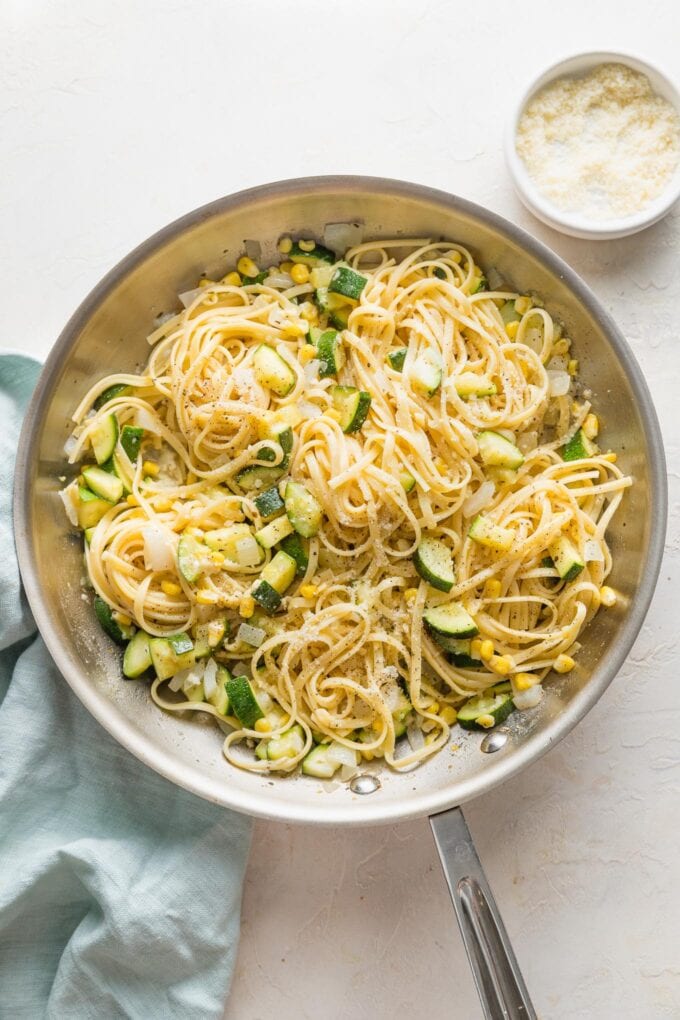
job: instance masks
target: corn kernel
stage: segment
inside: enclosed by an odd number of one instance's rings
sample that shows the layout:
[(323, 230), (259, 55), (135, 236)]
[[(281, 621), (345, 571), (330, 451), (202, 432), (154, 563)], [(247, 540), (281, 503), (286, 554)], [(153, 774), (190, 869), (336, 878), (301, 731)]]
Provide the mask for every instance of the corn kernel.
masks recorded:
[(215, 285), (215, 281), (207, 278), (200, 279), (198, 284), (199, 288), (207, 288)]
[(374, 754), (370, 751), (362, 751), (361, 754), (365, 761), (372, 761), (374, 757)]
[(283, 336), (297, 338), (306, 336), (307, 332), (307, 328), (306, 323), (304, 323), (299, 320), (287, 320), (281, 327)]
[[(481, 659), (482, 640), (478, 638), (474, 638), (471, 642), (470, 649), (470, 653), (472, 658)], [(493, 651), (493, 645), (492, 647), (492, 653)]]
[(242, 256), (237, 263), (237, 270), (242, 276), (251, 277), (256, 277), (259, 273), (259, 268), (255, 262), (247, 256)]
[(484, 728), (493, 728), (495, 724), (495, 720), (493, 716), (488, 714), (484, 714), (477, 717), (475, 721), (480, 726)]
[(404, 596), (407, 601), (413, 601), (416, 597), (418, 593), (418, 589), (413, 587), (405, 589)]
[(501, 676), (507, 676), (514, 670), (514, 664), (512, 660), (509, 656), (494, 655), (488, 660), (488, 665), (491, 670)]
[(295, 264), (291, 270), (290, 274), (295, 284), (303, 284), (308, 282), (310, 274), (309, 269), (305, 264)]
[(260, 718), (255, 722), (254, 727), (255, 730), (260, 733), (266, 733), (271, 732), (272, 728), (271, 722), (266, 718)]
[(143, 474), (148, 476), (155, 477), (159, 475), (160, 469), (158, 464), (152, 461), (147, 460), (143, 462), (142, 468)]
[(115, 611), (112, 614), (114, 619), (120, 626), (127, 627), (131, 626), (133, 620), (128, 616), (119, 612)]
[(154, 500), (154, 508), (157, 513), (162, 513), (170, 511), (172, 508), (172, 501), (166, 499)]
[(136, 496), (132, 493), (127, 496), (126, 501), (129, 506), (134, 507), (138, 507), (140, 504)]
[(583, 422), (582, 429), (585, 435), (589, 440), (593, 440), (598, 436), (599, 430), (599, 418), (593, 413), (589, 413)]
[(285, 261), (280, 264), (279, 268), (281, 272), (290, 274), (292, 269), (294, 268), (294, 263), (290, 261)]
[(506, 333), (511, 340), (514, 340), (517, 334), (519, 326), (519, 321), (512, 321), (505, 324), (505, 329)]
[(317, 348), (312, 344), (305, 344), (298, 353), (298, 359), (303, 365), (313, 360), (317, 355)]
[(462, 252), (455, 250), (448, 255), (448, 259), (456, 264), (460, 264), (462, 260)]
[(515, 310), (521, 315), (523, 315), (532, 308), (533, 304), (531, 297), (527, 296), (520, 296), (515, 301)]
[(565, 654), (561, 654), (557, 656), (553, 666), (554, 671), (562, 674), (570, 672), (575, 666), (575, 662), (573, 658)]
[(301, 251), (308, 253), (312, 252), (316, 246), (316, 242), (313, 240), (301, 240), (298, 242), (298, 246)]
[(428, 707), (427, 711), (433, 714), (438, 714), (440, 710), (440, 704), (435, 701)]
[(569, 352), (570, 348), (570, 341), (565, 338), (560, 340), (553, 344), (552, 349), (552, 353), (557, 356), (565, 355)]
[(315, 305), (310, 302), (305, 302), (298, 307), (298, 313), (302, 319), (309, 323), (315, 323), (318, 319), (318, 310)]
[(196, 602), (201, 605), (214, 605), (218, 599), (216, 593), (206, 589), (198, 592), (196, 596)]
[(164, 594), (171, 596), (179, 596), (182, 592), (182, 588), (178, 583), (164, 579), (161, 583), (161, 588)]
[(571, 359), (568, 363), (567, 368), (568, 374), (572, 377), (576, 376), (578, 372), (579, 364), (578, 359)]
[(188, 472), (186, 478), (186, 485), (194, 485), (197, 481), (197, 476), (192, 472)]
[(439, 472), (445, 472), (448, 470), (448, 466), (446, 462), (441, 457), (435, 458), (435, 466)]
[(283, 236), (279, 241), (277, 246), (278, 250), (281, 254), (287, 254), (291, 251), (292, 247), (292, 239), (287, 236)]
[(216, 552), (212, 552), (211, 557), (212, 561), (217, 565), (222, 565), (225, 561), (225, 555), (218, 551), (214, 551)]
[(311, 599), (315, 597), (319, 588), (316, 585), (309, 583), (303, 584), (300, 588), (300, 593), (303, 598), (307, 599)]
[(341, 420), (341, 412), (334, 408), (328, 408), (324, 413), (324, 415), (334, 421), (339, 423)]
[(484, 594), (487, 599), (497, 599), (501, 594), (502, 588), (501, 583), (497, 578), (488, 579), (485, 584)]
[(531, 366), (523, 360), (519, 362), (520, 369), (525, 379), (529, 379), (531, 372)]
[(599, 591), (600, 602), (607, 608), (613, 607), (617, 601), (617, 594), (610, 586), (602, 586)]
[(611, 451), (603, 456), (603, 459), (611, 463), (616, 463), (618, 458), (616, 453)]
[(435, 742), (440, 733), (436, 732), (433, 732), (428, 734), (425, 738), (425, 744), (430, 745)]
[(486, 639), (481, 641), (479, 648), (479, 653), (482, 659), (488, 660), (491, 659), (494, 654), (494, 646), (492, 640)]
[(279, 725), (282, 727), (286, 727), (290, 724), (291, 720), (290, 716), (288, 714), (284, 714), (279, 720)]
[(247, 619), (251, 618), (255, 611), (255, 602), (252, 596), (246, 595), (241, 598), (239, 605), (239, 614), (242, 618)]
[(441, 710), (440, 715), (442, 719), (447, 725), (451, 726), (457, 721), (457, 710), (451, 706), (447, 705)]
[(234, 271), (233, 271), (225, 275), (225, 276), (221, 282), (224, 284), (232, 286), (241, 286), (242, 280), (240, 274)]
[(522, 672), (519, 672), (513, 678), (513, 683), (515, 688), (519, 691), (528, 690), (536, 684), (540, 682), (540, 678), (534, 674)]

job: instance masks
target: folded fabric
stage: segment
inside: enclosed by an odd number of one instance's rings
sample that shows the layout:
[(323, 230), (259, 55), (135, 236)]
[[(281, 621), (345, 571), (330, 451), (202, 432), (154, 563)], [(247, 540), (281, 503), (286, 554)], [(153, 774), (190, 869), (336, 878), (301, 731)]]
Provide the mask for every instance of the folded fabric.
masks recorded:
[(118, 1018), (203, 1020), (223, 1015), (237, 947), (242, 884), (250, 837), (250, 820), (195, 798), (158, 776), (117, 745), (81, 705), (58, 672), (36, 630), (21, 590), (13, 540), (11, 506), (13, 465), (22, 416), (40, 367), (27, 357), (0, 355), (0, 631), (0, 1017), (15, 1020), (49, 1017), (58, 1020), (114, 1020)]

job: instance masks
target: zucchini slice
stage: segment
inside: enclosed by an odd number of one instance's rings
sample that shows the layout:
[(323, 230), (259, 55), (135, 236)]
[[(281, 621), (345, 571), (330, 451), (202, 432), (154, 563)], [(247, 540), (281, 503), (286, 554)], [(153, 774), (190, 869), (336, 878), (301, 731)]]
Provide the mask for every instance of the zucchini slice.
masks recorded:
[(562, 580), (571, 582), (584, 568), (585, 564), (574, 544), (565, 536), (561, 536), (550, 545), (548, 550), (554, 566)]
[(497, 393), (497, 389), (495, 385), (489, 377), (472, 372), (464, 372), (455, 377), (454, 384), (457, 393), (463, 399), (478, 398), (488, 396), (492, 396)]
[(285, 551), (279, 550), (273, 558), (263, 569), (258, 580), (252, 590), (252, 596), (265, 610), (272, 612), (279, 608), (282, 596), (295, 578), (297, 567), (296, 561)]
[(336, 376), (345, 363), (345, 355), (341, 340), (336, 330), (327, 330), (320, 335), (317, 344), (319, 367), (319, 378), (324, 378)]
[(515, 534), (512, 529), (505, 528), (495, 524), (488, 518), (480, 514), (473, 519), (467, 535), (478, 544), (498, 552), (507, 552), (513, 544)]
[(294, 242), (291, 249), (286, 258), (294, 263), (307, 265), (309, 267), (323, 266), (325, 264), (333, 265), (336, 261), (334, 253), (324, 246), (318, 243), (313, 243), (311, 251), (305, 251), (300, 246), (300, 242)]
[(455, 571), (451, 551), (445, 543), (438, 539), (431, 537), (423, 537), (413, 557), (415, 567), (420, 576), (433, 587), (444, 592), (450, 591), (455, 582)]
[(358, 300), (367, 282), (367, 277), (364, 276), (345, 266), (338, 266), (333, 275), (328, 286), (329, 293), (336, 293), (354, 300)]
[(296, 573), (298, 576), (306, 573), (308, 567), (309, 559), (307, 549), (307, 543), (303, 542), (298, 533), (293, 533), (283, 540), (281, 544), (281, 549), (287, 553), (296, 563)]
[(598, 450), (597, 445), (587, 438), (582, 429), (579, 429), (574, 435), (561, 449), (561, 454), (564, 461), (572, 461), (589, 458), (597, 454)]
[(112, 504), (108, 500), (104, 500), (89, 489), (81, 485), (78, 490), (78, 502), (77, 511), (79, 527), (84, 530), (88, 530), (94, 527), (111, 508)]
[(282, 759), (294, 757), (300, 754), (304, 748), (305, 741), (304, 732), (298, 723), (284, 732), (279, 737), (267, 738), (259, 743), (255, 755), (261, 760), (278, 761)]
[(421, 396), (427, 398), (432, 397), (440, 387), (442, 380), (442, 363), (441, 358), (436, 350), (428, 350), (417, 357), (410, 370), (410, 380), (413, 390)]
[(244, 728), (249, 729), (253, 728), (258, 719), (264, 718), (264, 714), (257, 700), (251, 684), (245, 674), (226, 680), (225, 687), (229, 704), (230, 712), (234, 714)]
[(279, 396), (284, 397), (293, 389), (296, 379), (295, 374), (285, 360), (270, 346), (262, 344), (255, 351), (253, 357), (253, 367), (256, 379), (262, 385), (267, 387)]
[(486, 466), (504, 468), (516, 470), (524, 463), (524, 456), (516, 445), (497, 432), (488, 430), (478, 434), (477, 439), (479, 451), (482, 461)]
[(411, 492), (415, 486), (417, 480), (407, 471), (401, 471), (399, 475), (400, 483), (407, 494)]
[(266, 549), (270, 549), (292, 533), (295, 529), (292, 523), (287, 516), (282, 516), (275, 519), (258, 531), (255, 532), (255, 538), (262, 548)]
[(253, 533), (249, 525), (244, 523), (236, 523), (223, 528), (210, 531), (205, 534), (205, 545), (213, 551), (223, 552), (226, 557), (233, 562), (238, 562), (237, 549), (237, 544), (244, 539), (252, 537)]
[(119, 396), (126, 395), (131, 392), (131, 387), (125, 384), (114, 384), (102, 392), (96, 399), (93, 406), (95, 410), (101, 409), (105, 404)]
[(281, 596), (271, 584), (265, 580), (261, 580), (257, 582), (252, 590), (252, 596), (259, 605), (268, 612), (274, 612), (280, 607), (282, 600)]
[(341, 416), (340, 425), (344, 433), (352, 433), (358, 431), (366, 419), (371, 403), (371, 397), (368, 392), (359, 390), (355, 387), (349, 386), (334, 386), (331, 391), (334, 407), (339, 411)]
[(520, 321), (521, 317), (519, 313), (516, 310), (514, 300), (508, 300), (500, 307), (500, 314), (505, 325), (511, 322)]
[(91, 431), (89, 436), (91, 445), (98, 465), (102, 465), (112, 457), (118, 439), (119, 431), (118, 418), (112, 413), (101, 419)]
[(285, 471), (285, 467), (278, 465), (271, 467), (263, 465), (257, 464), (243, 468), (236, 476), (236, 481), (241, 488), (246, 491), (268, 488), (281, 477)]
[(107, 602), (98, 595), (95, 595), (93, 606), (96, 617), (100, 625), (106, 634), (119, 644), (123, 644), (131, 639), (134, 633), (134, 628), (122, 626), (117, 622), (110, 607)]
[[(462, 727), (468, 729), (488, 729), (500, 724), (511, 714), (515, 707), (510, 694), (496, 693), (492, 691), (472, 698), (463, 705), (458, 711), (457, 720)], [(494, 720), (486, 725), (479, 722), (480, 718)]]
[(150, 653), (153, 666), (159, 679), (164, 680), (169, 678), (182, 670), (194, 665), (196, 658), (191, 639), (188, 639), (189, 649), (179, 652), (174, 648), (184, 648), (185, 644), (178, 640), (181, 635), (173, 635), (172, 640), (168, 638), (150, 638), (149, 643)]
[[(461, 668), (481, 669), (483, 665), (482, 661), (473, 657), (471, 653), (471, 640), (459, 640), (452, 638), (447, 638), (442, 635), (436, 635), (435, 638), (446, 650), (446, 656), (449, 662)], [(446, 646), (443, 642), (448, 642), (448, 649)]]
[(277, 487), (273, 486), (254, 498), (255, 505), (263, 520), (267, 520), (274, 517), (284, 510), (284, 502), (280, 495)]
[(407, 346), (388, 352), (386, 359), (391, 368), (402, 373), (408, 350)]
[(136, 679), (151, 668), (152, 661), (149, 635), (142, 630), (138, 630), (128, 643), (123, 656), (123, 671), (125, 678)]
[(301, 764), (302, 773), (308, 776), (320, 779), (330, 779), (340, 767), (340, 762), (328, 756), (328, 752), (331, 745), (328, 743), (322, 743), (313, 747), (303, 760)]
[(82, 474), (90, 490), (97, 496), (111, 504), (117, 503), (121, 498), (123, 494), (123, 483), (117, 476), (113, 475), (99, 467), (89, 467), (83, 469)]
[(205, 558), (207, 551), (206, 546), (201, 543), (193, 536), (184, 534), (180, 537), (177, 552), (178, 565), (180, 573), (190, 583), (194, 583), (205, 569)]
[(474, 620), (461, 603), (451, 602), (443, 605), (427, 609), (423, 615), (423, 620), (435, 639), (440, 635), (448, 636), (461, 639), (475, 637), (479, 632)]
[(132, 463), (134, 464), (139, 454), (142, 440), (144, 435), (144, 429), (136, 426), (124, 425), (121, 431), (120, 442), (123, 449)]
[(322, 520), (322, 507), (309, 490), (301, 484), (291, 480), (287, 483), (285, 491), (285, 507), (287, 516), (294, 530), (303, 537), (310, 538), (317, 534)]
[(217, 668), (216, 679), (216, 688), (206, 700), (213, 705), (218, 713), (225, 716), (230, 714), (230, 705), (226, 685), (232, 676), (226, 668), (220, 664)]

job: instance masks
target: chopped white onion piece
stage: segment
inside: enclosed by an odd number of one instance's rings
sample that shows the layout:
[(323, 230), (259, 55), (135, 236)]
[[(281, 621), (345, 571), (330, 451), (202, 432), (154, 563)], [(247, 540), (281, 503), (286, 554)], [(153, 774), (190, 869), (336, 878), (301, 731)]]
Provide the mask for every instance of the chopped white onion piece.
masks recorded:
[(175, 550), (168, 533), (162, 526), (153, 521), (146, 524), (140, 529), (144, 543), (144, 551), (145, 569), (155, 571), (161, 571), (172, 570), (175, 565)]
[(304, 366), (304, 373), (305, 377), (308, 382), (317, 382), (319, 378), (320, 361), (318, 359), (314, 359)]
[(276, 289), (287, 289), (293, 286), (293, 281), (291, 276), (287, 273), (275, 272), (268, 275), (264, 282), (266, 285)]
[(298, 402), (297, 407), (299, 412), (302, 416), (303, 420), (306, 420), (321, 417), (323, 413), (322, 409), (317, 405), (311, 402), (301, 400)]
[(323, 239), (324, 245), (332, 250), (338, 255), (342, 256), (350, 248), (360, 244), (363, 238), (363, 226), (358, 223), (329, 223), (324, 227)]
[(381, 690), (384, 701), (390, 712), (392, 712), (396, 710), (399, 704), (400, 698), (400, 688), (398, 684), (395, 680), (389, 680), (382, 688)]
[(244, 244), (245, 250), (247, 257), (251, 259), (259, 265), (262, 255), (261, 245), (259, 241), (250, 239), (245, 239)]
[(239, 626), (237, 633), (237, 640), (238, 640), (257, 648), (262, 644), (266, 637), (266, 633), (263, 629), (244, 623)]
[(176, 693), (182, 689), (185, 681), (190, 671), (188, 668), (179, 672), (172, 676), (168, 683), (169, 689)]
[(163, 312), (156, 316), (153, 321), (154, 326), (158, 328), (166, 322), (170, 321), (172, 319), (176, 316), (177, 312)]
[(135, 424), (147, 431), (157, 435), (161, 435), (161, 429), (158, 421), (152, 413), (146, 409), (137, 407), (135, 411)]
[(250, 676), (250, 667), (249, 663), (241, 661), (231, 664), (230, 671), (234, 677), (244, 675), (248, 677)]
[(326, 757), (333, 762), (340, 765), (357, 766), (359, 758), (359, 753), (353, 749), (334, 741), (329, 746), (326, 752)]
[(545, 366), (548, 372), (555, 371), (566, 371), (569, 359), (566, 355), (553, 355)]
[(204, 664), (199, 662), (185, 671), (186, 673), (182, 686), (183, 691), (187, 692), (201, 684), (204, 671)]
[(486, 270), (486, 276), (490, 290), (494, 291), (500, 289), (503, 284), (503, 278), (495, 267), (491, 266)]
[(199, 295), (205, 294), (205, 288), (196, 288), (189, 291), (185, 292), (179, 294), (179, 299), (185, 309), (190, 307)]
[(568, 393), (571, 383), (571, 378), (567, 372), (559, 370), (555, 371), (548, 371), (549, 392), (551, 396), (556, 397), (564, 396)]
[(534, 431), (522, 433), (518, 438), (517, 445), (521, 452), (525, 454), (530, 452), (537, 448), (538, 444), (538, 433)]
[(68, 487), (60, 491), (59, 495), (64, 505), (66, 514), (71, 525), (77, 526), (78, 522), (77, 503), (77, 492), (75, 484), (71, 483)]
[(463, 504), (462, 510), (465, 517), (470, 517), (475, 516), (491, 502), (495, 492), (495, 483), (489, 480), (485, 480), (480, 486), (474, 494), (467, 498)]
[(515, 434), (512, 430), (503, 428), (496, 428), (494, 431), (505, 438), (511, 443), (515, 444)]
[(413, 751), (418, 751), (425, 746), (425, 738), (423, 732), (416, 724), (413, 723), (407, 726), (406, 734), (409, 743)]
[(517, 693), (513, 695), (513, 702), (518, 710), (523, 710), (533, 708), (539, 704), (543, 697), (544, 692), (541, 684), (536, 684), (528, 689)]
[(214, 659), (211, 658), (207, 661), (203, 675), (204, 692), (207, 699), (208, 699), (217, 691), (217, 683), (216, 679), (217, 673), (217, 664)]
[(585, 542), (584, 547), (584, 557), (587, 562), (604, 562), (604, 554), (600, 543), (595, 540), (590, 539)]
[(77, 445), (78, 440), (75, 436), (71, 434), (67, 439), (64, 444), (63, 450), (68, 459), (74, 451)]
[(353, 778), (358, 774), (360, 770), (357, 766), (347, 765), (342, 765), (340, 772), (340, 778), (342, 782), (347, 782)]
[(261, 561), (261, 549), (254, 536), (248, 536), (236, 542), (236, 556), (238, 564), (243, 567), (257, 566)]

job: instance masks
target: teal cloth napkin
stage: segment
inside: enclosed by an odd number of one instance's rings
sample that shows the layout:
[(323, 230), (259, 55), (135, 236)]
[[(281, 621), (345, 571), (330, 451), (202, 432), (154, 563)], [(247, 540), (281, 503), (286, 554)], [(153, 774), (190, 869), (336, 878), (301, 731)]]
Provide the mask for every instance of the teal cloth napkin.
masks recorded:
[(10, 1020), (114, 1020), (197, 1019), (222, 1017), (237, 949), (242, 883), (250, 839), (251, 821), (203, 801), (160, 778), (114, 742), (81, 705), (58, 672), (39, 636), (22, 592), (13, 541), (11, 504), (13, 467), (22, 414), (33, 389), (40, 365), (20, 355), (0, 355), (0, 612), (0, 1017)]

